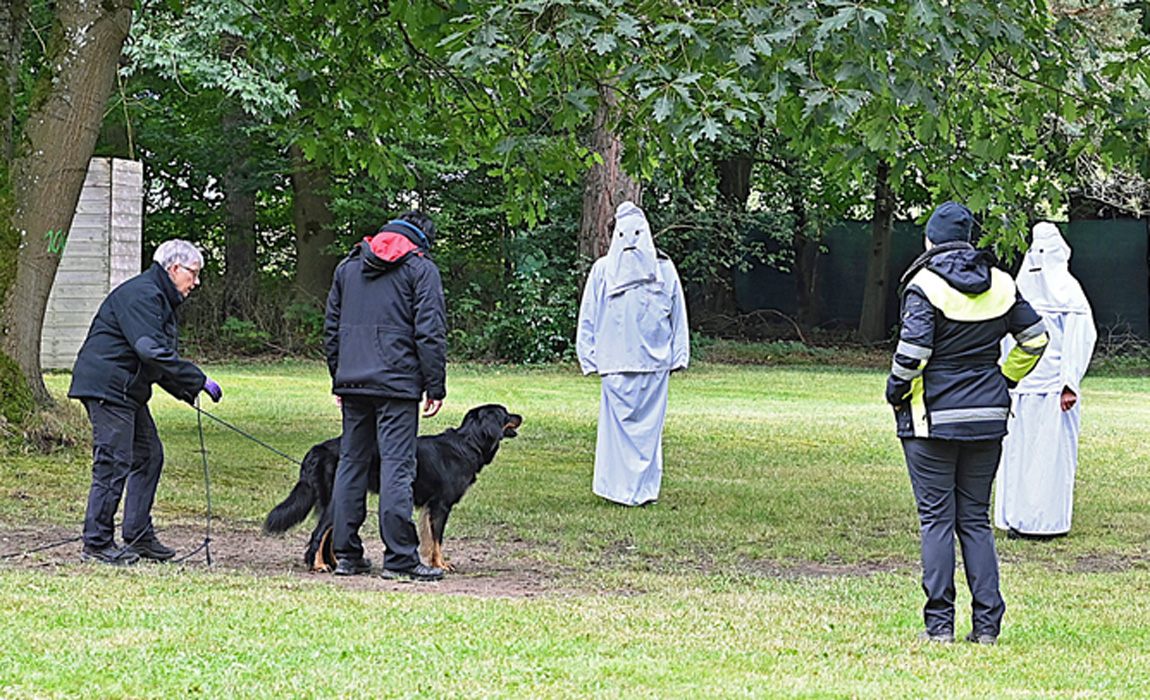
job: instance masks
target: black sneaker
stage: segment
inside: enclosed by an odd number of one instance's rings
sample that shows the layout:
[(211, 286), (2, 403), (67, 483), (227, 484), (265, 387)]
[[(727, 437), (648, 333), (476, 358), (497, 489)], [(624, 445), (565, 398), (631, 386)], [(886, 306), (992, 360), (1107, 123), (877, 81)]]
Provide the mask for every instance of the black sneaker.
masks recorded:
[(163, 544), (154, 536), (142, 538), (130, 545), (127, 549), (136, 554), (141, 558), (157, 561), (167, 561), (174, 557), (176, 553), (174, 549)]
[(140, 557), (133, 550), (118, 548), (113, 544), (102, 547), (95, 547), (87, 545), (83, 547), (81, 558), (83, 562), (93, 562), (118, 566), (129, 566), (138, 562)]
[(419, 581), (437, 581), (443, 578), (445, 572), (442, 568), (425, 566), (422, 562), (408, 569), (398, 570), (384, 568), (380, 576), (385, 579), (392, 580), (403, 578)]
[(350, 576), (366, 574), (370, 573), (372, 566), (371, 560), (365, 557), (355, 559), (338, 559), (336, 568), (333, 573), (338, 576)]
[(920, 641), (924, 641), (934, 643), (953, 643), (955, 640), (954, 633), (945, 631), (937, 633), (932, 633), (928, 631), (925, 631), (920, 633), (916, 638)]
[(979, 644), (992, 645), (996, 644), (997, 639), (997, 635), (986, 633), (976, 633), (973, 630), (965, 636), (965, 641)]

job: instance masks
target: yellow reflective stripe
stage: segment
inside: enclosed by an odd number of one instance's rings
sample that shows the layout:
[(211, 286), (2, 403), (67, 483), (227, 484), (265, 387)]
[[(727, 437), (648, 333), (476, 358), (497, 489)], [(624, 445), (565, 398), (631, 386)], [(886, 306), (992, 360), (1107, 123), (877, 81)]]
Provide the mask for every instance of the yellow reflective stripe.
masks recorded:
[(1003, 363), (1001, 370), (1004, 376), (1016, 383), (1026, 376), (1039, 361), (1049, 339), (1048, 334), (1044, 332), (1038, 338), (1028, 341), (1024, 344), (1016, 346), (1012, 349)]
[(912, 423), (915, 437), (925, 438), (929, 437), (929, 428), (927, 422), (927, 414), (924, 397), (923, 378), (921, 376), (912, 380), (910, 395), (910, 403), (912, 418)]
[(909, 285), (918, 286), (933, 306), (949, 319), (962, 322), (970, 322), (983, 321), (1002, 316), (1009, 312), (1015, 301), (1016, 295), (1014, 282), (1008, 274), (996, 268), (991, 268), (991, 288), (982, 294), (965, 294), (953, 288), (939, 275), (927, 269), (920, 270), (912, 279)]

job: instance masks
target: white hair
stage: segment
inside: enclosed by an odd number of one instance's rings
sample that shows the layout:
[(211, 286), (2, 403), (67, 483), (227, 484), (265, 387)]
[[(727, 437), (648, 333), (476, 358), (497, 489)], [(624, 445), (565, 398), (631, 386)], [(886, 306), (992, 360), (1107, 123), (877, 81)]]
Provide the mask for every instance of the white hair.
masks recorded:
[(174, 239), (163, 242), (156, 250), (153, 257), (154, 261), (166, 269), (172, 265), (179, 265), (186, 268), (194, 265), (202, 269), (204, 261), (202, 255), (190, 242), (180, 239)]

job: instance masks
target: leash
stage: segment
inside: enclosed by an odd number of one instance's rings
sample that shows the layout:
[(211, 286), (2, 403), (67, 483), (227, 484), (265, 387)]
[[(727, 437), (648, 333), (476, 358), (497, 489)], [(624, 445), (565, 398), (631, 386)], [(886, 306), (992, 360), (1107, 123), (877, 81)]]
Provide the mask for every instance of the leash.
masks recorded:
[[(203, 409), (199, 405), (199, 397), (196, 397), (196, 403), (191, 406), (199, 413), (210, 418), (265, 448), (277, 454), (298, 466), (303, 466), (300, 461), (260, 440), (252, 435)], [(201, 445), (203, 438), (201, 425)]]
[[(206, 416), (284, 458), (298, 466), (303, 466), (300, 461), (262, 441), (241, 429), (201, 408), (198, 395), (192, 405), (197, 412), (197, 424), (203, 468), (205, 485), (206, 509), (205, 540), (196, 548), (184, 556), (173, 559), (171, 563), (179, 563), (185, 561), (202, 550), (205, 552), (207, 565), (213, 565), (210, 549), (212, 512), (210, 486), (210, 474), (203, 428), (202, 416)], [(82, 540), (82, 537), (74, 537), (53, 543), (26, 550), (0, 555), (0, 560), (25, 556)], [(122, 551), (135, 544), (135, 540), (124, 544)], [(142, 537), (143, 533), (135, 539)]]
[(72, 538), (26, 550), (0, 555), (0, 560), (4, 560), (17, 557), (25, 556), (42, 551), (44, 551), (67, 544), (76, 542), (81, 540), (82, 536), (77, 536)]
[(173, 563), (180, 563), (185, 561), (202, 550), (204, 551), (207, 565), (212, 566), (212, 559), (210, 549), (212, 512), (209, 469), (207, 457), (207, 453), (203, 429), (202, 415), (208, 413), (199, 408), (199, 397), (197, 396), (193, 405), (197, 412), (197, 424), (204, 475), (206, 504), (205, 540), (200, 545), (183, 556), (173, 559)]
[(175, 563), (183, 562), (202, 550), (205, 552), (206, 562), (211, 567), (212, 559), (210, 550), (212, 511), (210, 485), (210, 475), (205, 442), (202, 417), (206, 416), (299, 466), (303, 466), (300, 461), (260, 440), (243, 430), (201, 408), (199, 395), (191, 406), (197, 411), (197, 423), (203, 467), (205, 487), (206, 509), (205, 539), (201, 545), (184, 556), (171, 560)]

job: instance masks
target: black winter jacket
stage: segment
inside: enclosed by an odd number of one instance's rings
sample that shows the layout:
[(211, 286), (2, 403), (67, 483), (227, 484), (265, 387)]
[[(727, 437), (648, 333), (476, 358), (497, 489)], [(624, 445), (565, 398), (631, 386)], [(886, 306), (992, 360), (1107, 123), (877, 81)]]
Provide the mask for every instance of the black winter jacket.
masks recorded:
[(75, 362), (69, 394), (70, 398), (103, 400), (115, 405), (137, 408), (147, 403), (152, 394), (152, 386), (155, 382), (178, 399), (191, 403), (203, 388), (206, 379), (204, 373), (192, 363), (180, 358), (177, 351), (178, 327), (176, 308), (183, 300), (166, 270), (156, 262), (151, 268), (119, 285), (101, 304)]
[[(1005, 434), (1010, 402), (1008, 389), (1035, 366), (1048, 340), (1042, 319), (1019, 294), (1010, 275), (994, 267), (994, 257), (963, 242), (943, 243), (919, 257), (903, 277), (900, 341), (894, 356), (885, 399), (895, 407), (898, 436), (958, 440), (1000, 439)], [(1010, 332), (1019, 343), (1002, 367), (998, 366), (1001, 339)]]
[(390, 224), (374, 237), (357, 244), (336, 269), (328, 299), (324, 330), (325, 353), (333, 383), (333, 393), (340, 396), (363, 396), (420, 400), (424, 393), (431, 399), (445, 398), (446, 316), (440, 272), (429, 257), (426, 245), (404, 226)]

